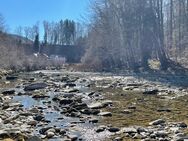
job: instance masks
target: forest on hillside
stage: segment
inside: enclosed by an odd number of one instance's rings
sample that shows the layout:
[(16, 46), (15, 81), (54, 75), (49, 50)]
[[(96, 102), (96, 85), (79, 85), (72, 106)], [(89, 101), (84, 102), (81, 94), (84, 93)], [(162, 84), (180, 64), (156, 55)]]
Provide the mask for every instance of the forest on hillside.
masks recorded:
[(87, 44), (89, 49), (83, 60), (84, 63), (92, 65), (95, 67), (114, 68), (137, 69), (141, 67), (148, 70), (148, 60), (150, 59), (159, 60), (161, 64), (161, 69), (165, 70), (171, 65), (172, 61), (178, 62), (178, 60), (182, 58), (187, 57), (188, 37), (188, 1), (186, 0), (116, 0), (103, 0), (101, 1), (97, 1), (92, 5), (93, 13), (92, 21), (90, 27), (87, 40)]

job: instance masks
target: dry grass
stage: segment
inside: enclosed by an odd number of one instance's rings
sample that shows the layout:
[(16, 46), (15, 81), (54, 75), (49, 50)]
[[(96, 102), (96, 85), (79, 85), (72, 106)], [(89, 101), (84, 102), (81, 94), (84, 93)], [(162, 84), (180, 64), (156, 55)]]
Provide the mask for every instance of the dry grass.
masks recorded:
[[(19, 41), (14, 40), (9, 36), (8, 35), (0, 34), (0, 69), (4, 69), (8, 70), (9, 69), (16, 71), (29, 71), (33, 70), (44, 69), (50, 67), (58, 67), (62, 66), (64, 62), (56, 62), (52, 60), (50, 60), (46, 57), (42, 55), (37, 56), (37, 57), (33, 55), (26, 55), (24, 51), (24, 49), (25, 45), (19, 43)], [(31, 47), (33, 46), (31, 45), (30, 45)]]
[[(100, 123), (103, 124), (107, 125), (111, 125), (115, 127), (123, 127), (136, 126), (134, 125), (140, 126), (147, 127), (151, 121), (155, 120), (160, 118), (165, 119), (169, 122), (182, 122), (182, 121), (188, 124), (188, 109), (187, 111), (188, 105), (187, 107), (188, 97), (186, 96), (180, 97), (177, 99), (170, 100), (164, 99), (159, 96), (146, 96), (141, 93), (137, 91), (123, 91), (120, 89), (113, 89), (109, 88), (104, 90), (105, 95), (105, 99), (111, 100), (115, 103), (113, 103), (114, 107), (102, 109), (104, 111), (108, 111), (112, 113), (112, 117), (105, 117), (101, 119)], [(134, 111), (133, 109), (131, 114), (126, 114), (122, 112), (123, 110), (127, 109), (127, 107), (135, 104), (136, 108)], [(171, 112), (159, 112), (156, 110), (161, 108), (166, 108), (171, 109)], [(136, 141), (135, 139), (129, 139), (125, 138), (124, 140), (129, 141), (133, 140)], [(184, 130), (186, 131), (184, 132), (188, 134), (188, 130)]]

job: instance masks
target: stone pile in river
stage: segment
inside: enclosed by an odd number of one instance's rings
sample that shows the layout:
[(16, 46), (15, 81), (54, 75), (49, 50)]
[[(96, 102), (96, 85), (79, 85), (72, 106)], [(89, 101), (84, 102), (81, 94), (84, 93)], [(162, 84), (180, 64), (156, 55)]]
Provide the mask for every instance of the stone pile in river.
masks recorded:
[[(82, 92), (82, 88), (85, 89), (89, 86), (88, 82), (81, 84), (84, 86), (77, 87), (76, 81), (80, 78), (75, 77), (69, 78), (71, 77), (65, 76), (61, 77), (60, 75), (51, 76), (40, 73), (35, 77), (30, 78), (24, 77), (20, 78), (11, 76), (8, 76), (6, 80), (15, 85), (15, 87), (2, 89), (1, 93), (0, 126), (0, 139), (8, 139), (10, 138), (18, 140), (31, 140), (35, 141), (43, 139), (58, 138), (69, 140), (77, 140), (82, 135), (79, 130), (84, 130), (80, 127), (77, 127), (78, 132), (71, 129), (74, 128), (79, 124), (85, 124), (92, 127), (94, 132), (95, 132), (93, 124), (97, 123), (99, 119), (96, 117), (101, 116), (111, 116), (111, 113), (103, 111), (100, 109), (111, 105), (112, 101), (105, 100), (97, 101), (98, 99), (102, 99), (102, 95), (98, 92), (95, 92), (87, 90), (86, 92)], [(60, 125), (65, 123), (64, 119), (67, 119), (67, 125)], [(50, 115), (54, 117), (49, 118), (47, 115)], [(28, 101), (23, 99), (27, 97)], [(31, 103), (34, 101), (39, 103)], [(69, 122), (69, 117), (72, 119)]]
[[(187, 128), (187, 125), (184, 123), (183, 122), (179, 123), (175, 123), (171, 122), (172, 123), (167, 123), (166, 121), (162, 119), (157, 119), (159, 120), (152, 121), (148, 127), (143, 127), (137, 126), (121, 128), (120, 133), (123, 133), (124, 137), (131, 138), (134, 140), (138, 139), (142, 141), (181, 141), (185, 139), (188, 139), (184, 133), (183, 131)], [(122, 138), (120, 137), (118, 137), (114, 140), (122, 140)]]

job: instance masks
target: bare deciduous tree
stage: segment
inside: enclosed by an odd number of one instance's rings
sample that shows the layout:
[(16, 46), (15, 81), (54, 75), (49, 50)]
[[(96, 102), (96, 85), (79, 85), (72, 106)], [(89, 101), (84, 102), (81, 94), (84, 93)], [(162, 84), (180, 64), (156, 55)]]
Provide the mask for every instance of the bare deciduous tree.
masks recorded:
[(2, 14), (0, 12), (0, 32), (5, 32), (5, 27), (6, 29), (5, 24), (5, 20)]
[[(123, 67), (127, 69), (137, 70), (139, 65), (147, 69), (148, 69), (148, 59), (154, 58), (160, 60), (162, 69), (166, 69), (168, 59), (166, 55), (165, 49), (164, 38), (164, 28), (163, 5), (163, 0), (106, 0), (95, 1), (92, 5), (93, 17), (91, 24), (90, 31), (88, 38), (88, 46), (90, 46), (90, 50), (93, 50), (95, 55), (98, 60), (102, 66), (109, 68), (116, 67)], [(89, 55), (87, 53), (84, 59), (86, 63), (88, 58), (89, 60)], [(91, 54), (93, 51), (87, 51)], [(99, 49), (92, 49), (97, 48)]]

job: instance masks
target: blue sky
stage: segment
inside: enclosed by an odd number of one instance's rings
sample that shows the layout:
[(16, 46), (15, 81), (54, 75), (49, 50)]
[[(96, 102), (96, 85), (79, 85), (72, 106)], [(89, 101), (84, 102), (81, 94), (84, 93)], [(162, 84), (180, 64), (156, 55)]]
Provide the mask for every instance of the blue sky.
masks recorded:
[(39, 20), (41, 25), (43, 20), (54, 21), (58, 21), (61, 19), (67, 19), (65, 18), (72, 19), (78, 21), (82, 20), (82, 18), (80, 17), (87, 15), (87, 11), (89, 3), (89, 0), (0, 0), (0, 12), (5, 18), (7, 26), (8, 25), (10, 32), (14, 32), (15, 28), (19, 26), (30, 26), (34, 24)]

